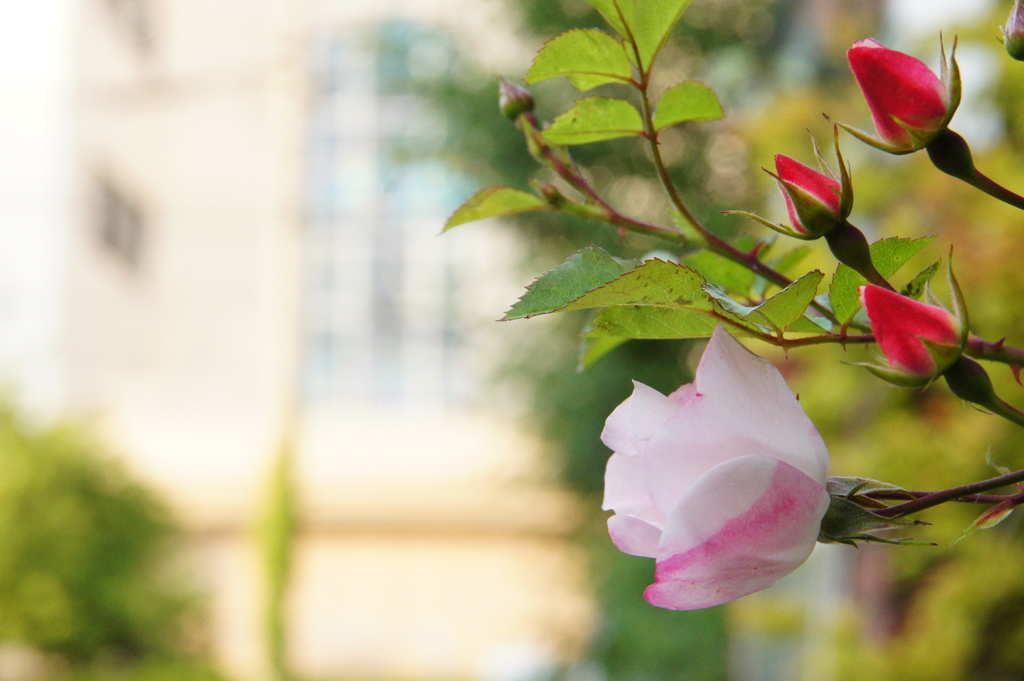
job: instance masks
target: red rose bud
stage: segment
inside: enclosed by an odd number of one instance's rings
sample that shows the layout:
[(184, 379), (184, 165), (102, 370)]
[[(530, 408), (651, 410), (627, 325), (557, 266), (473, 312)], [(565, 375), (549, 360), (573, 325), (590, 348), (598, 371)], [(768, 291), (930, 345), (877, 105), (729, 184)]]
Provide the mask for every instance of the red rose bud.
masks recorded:
[(821, 173), (791, 158), (780, 154), (775, 156), (776, 178), (786, 203), (789, 216), (793, 229), (804, 235), (817, 237), (829, 232), (845, 220), (841, 210), (840, 201), (841, 184), (837, 179)]
[(890, 153), (902, 154), (920, 150), (946, 127), (960, 102), (960, 78), (955, 59), (955, 47), (948, 66), (943, 52), (943, 71), (941, 80), (920, 60), (903, 53), (886, 48), (876, 41), (869, 39), (856, 42), (847, 54), (850, 66), (868, 104), (880, 140), (845, 125), (841, 126), (865, 142)]
[(958, 317), (941, 307), (924, 303), (875, 285), (860, 286), (860, 298), (868, 314), (877, 343), (888, 362), (888, 367), (866, 366), (874, 373), (894, 383), (908, 387), (918, 387), (926, 385), (949, 368), (961, 356), (966, 339), (964, 326)]
[(1008, 54), (1014, 59), (1020, 61), (1024, 61), (1024, 7), (1022, 7), (1021, 0), (1016, 0), (1009, 16), (1005, 27), (1001, 27), (1003, 32), (1003, 44)]
[(529, 91), (523, 87), (503, 77), (499, 77), (499, 110), (509, 119), (515, 121), (521, 114), (532, 111), (534, 107), (534, 101)]
[(844, 226), (852, 209), (853, 193), (849, 174), (838, 144), (838, 127), (835, 131), (835, 148), (840, 174), (835, 173), (824, 159), (815, 142), (814, 149), (820, 165), (825, 172), (819, 172), (789, 157), (779, 154), (774, 157), (776, 173), (768, 172), (777, 182), (786, 204), (791, 226), (773, 223), (757, 215), (743, 211), (725, 211), (729, 214), (739, 214), (754, 220), (773, 230), (799, 239), (812, 240), (829, 234)]

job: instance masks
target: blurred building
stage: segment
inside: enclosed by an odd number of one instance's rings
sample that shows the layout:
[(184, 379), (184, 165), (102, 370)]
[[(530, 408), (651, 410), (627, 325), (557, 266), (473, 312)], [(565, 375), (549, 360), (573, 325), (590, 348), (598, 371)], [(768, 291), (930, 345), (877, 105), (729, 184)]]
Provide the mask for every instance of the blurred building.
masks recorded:
[(509, 52), (514, 40), (478, 29), (505, 25), (488, 4), (468, 16), (458, 2), (295, 2), (291, 0), (44, 0), (0, 5), (0, 259), (0, 368), (11, 393), (41, 415), (69, 414), (89, 420), (180, 512), (194, 541), (197, 578), (212, 593), (213, 648), (228, 670), (248, 679), (265, 674), (264, 577), (252, 533), (273, 461), (282, 447), (291, 452), (299, 497), (299, 525), (287, 611), (289, 662), (298, 673), (313, 676), (514, 679), (529, 676), (567, 654), (586, 628), (588, 605), (580, 590), (581, 570), (563, 537), (572, 527), (572, 507), (539, 481), (538, 443), (487, 402), (489, 373), (502, 355), (502, 330), (491, 322), (519, 290), (507, 266), (511, 247), (493, 227), (437, 236), (446, 216), (468, 191), (450, 170), (416, 152), (445, 124), (414, 95), (416, 80), (449, 67), (451, 36), (490, 59)]

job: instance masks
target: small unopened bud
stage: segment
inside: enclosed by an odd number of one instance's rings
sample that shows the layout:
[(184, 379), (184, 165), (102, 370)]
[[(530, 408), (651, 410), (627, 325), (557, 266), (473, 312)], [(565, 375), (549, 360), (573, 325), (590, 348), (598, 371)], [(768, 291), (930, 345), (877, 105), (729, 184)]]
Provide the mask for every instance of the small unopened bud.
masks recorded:
[(533, 97), (527, 89), (503, 77), (499, 77), (499, 107), (502, 113), (511, 120), (515, 121), (521, 114), (532, 111), (534, 107)]
[(999, 399), (996, 394), (991, 380), (984, 368), (977, 362), (966, 357), (961, 357), (945, 372), (944, 376), (949, 387), (954, 394), (964, 400), (991, 409)]
[(812, 237), (819, 237), (833, 230), (845, 222), (840, 201), (841, 187), (838, 179), (819, 172), (782, 154), (777, 154), (775, 158), (777, 175), (774, 175), (785, 200), (792, 227), (799, 233)]
[(868, 241), (861, 231), (846, 221), (825, 234), (826, 241), (831, 251), (838, 261), (844, 264), (860, 274), (869, 282), (876, 285), (892, 289), (875, 267), (872, 260)]
[(539, 182), (533, 182), (533, 185), (549, 204), (556, 206), (562, 205), (568, 201), (562, 193), (557, 186), (549, 183)]
[(875, 533), (920, 524), (910, 518), (879, 516), (878, 511), (887, 508), (886, 504), (868, 496), (873, 492), (905, 492), (900, 487), (865, 478), (844, 478), (834, 477), (828, 479), (827, 490), (830, 496), (830, 504), (822, 520), (818, 538), (820, 543), (841, 543), (855, 546), (860, 542), (899, 543), (915, 543), (906, 539), (878, 537)]
[(1005, 27), (1002, 27), (1003, 35), (1003, 43), (1007, 53), (1014, 59), (1020, 61), (1024, 61), (1024, 9), (1020, 0), (1015, 0), (1014, 5), (1009, 16)]
[(977, 175), (971, 151), (965, 139), (960, 135), (946, 128), (941, 132), (929, 143), (925, 147), (929, 157), (935, 167), (946, 174), (968, 182)]

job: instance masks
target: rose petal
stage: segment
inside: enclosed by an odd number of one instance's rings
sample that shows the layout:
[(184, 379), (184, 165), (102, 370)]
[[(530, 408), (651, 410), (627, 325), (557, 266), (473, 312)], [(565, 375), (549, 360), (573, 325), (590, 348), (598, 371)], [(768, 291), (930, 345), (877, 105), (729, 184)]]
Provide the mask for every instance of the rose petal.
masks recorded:
[(629, 456), (642, 454), (648, 440), (661, 426), (679, 410), (680, 403), (678, 398), (664, 396), (659, 392), (639, 382), (634, 381), (634, 390), (631, 396), (616, 408), (608, 418), (601, 435), (602, 442), (617, 453)]
[(636, 456), (628, 456), (613, 454), (608, 461), (605, 478), (604, 510), (613, 510), (619, 514), (635, 516), (652, 524), (659, 528), (663, 526), (665, 517), (655, 506), (646, 487), (643, 458)]
[(660, 529), (636, 517), (627, 515), (613, 515), (608, 520), (608, 530), (613, 543), (619, 550), (627, 554), (651, 558), (655, 558), (658, 553), (659, 542), (662, 533)]
[(681, 406), (692, 400), (696, 393), (696, 387), (694, 383), (689, 383), (685, 384), (669, 395), (670, 400), (671, 399)]
[[(839, 182), (797, 161), (779, 153), (775, 158), (776, 170), (781, 179), (798, 187), (816, 198), (838, 215), (840, 209)], [(790, 217), (793, 222), (798, 222), (792, 202), (787, 193), (782, 192), (789, 208)]]
[(892, 367), (899, 368), (916, 375), (929, 376), (936, 371), (936, 363), (929, 349), (921, 342), (922, 338), (939, 346), (954, 347), (960, 344), (959, 323), (954, 315), (939, 307), (927, 304), (874, 285), (860, 287), (860, 298), (867, 311), (877, 343)]
[(896, 119), (912, 128), (924, 131), (935, 131), (946, 116), (948, 105), (945, 85), (923, 62), (911, 56), (885, 47), (873, 40), (857, 41), (847, 53), (850, 66), (867, 102), (878, 133), (886, 141), (900, 145), (911, 144), (909, 135)]
[(728, 460), (749, 455), (756, 455), (779, 459), (824, 485), (829, 461), (827, 449), (821, 437), (778, 372), (770, 363), (750, 353), (719, 326), (708, 345), (698, 367), (696, 382), (697, 394), (651, 438), (646, 448), (646, 474), (647, 486), (657, 507), (667, 515), (690, 486), (706, 472)]
[(645, 599), (659, 607), (680, 610), (710, 607), (767, 588), (802, 564), (813, 550), (823, 516), (829, 504), (829, 497), (822, 484), (781, 461), (759, 457), (741, 457), (722, 464), (700, 479), (673, 509), (662, 535), (654, 583), (645, 590)]

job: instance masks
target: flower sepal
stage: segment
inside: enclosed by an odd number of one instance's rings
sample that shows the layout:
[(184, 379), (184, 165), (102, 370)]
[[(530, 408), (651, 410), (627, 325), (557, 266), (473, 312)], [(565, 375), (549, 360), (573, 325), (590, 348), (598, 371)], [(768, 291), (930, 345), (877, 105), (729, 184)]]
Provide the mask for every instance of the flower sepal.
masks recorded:
[(869, 133), (847, 124), (834, 121), (826, 116), (827, 119), (831, 121), (837, 126), (867, 145), (879, 150), (895, 155), (903, 155), (913, 153), (923, 148), (933, 139), (935, 135), (926, 135), (921, 133), (895, 117), (891, 119), (905, 130), (910, 139), (911, 144), (887, 142)]
[(936, 376), (930, 375), (916, 375), (899, 369), (884, 365), (865, 362), (849, 363), (850, 365), (864, 368), (879, 378), (899, 387), (911, 389), (925, 389), (935, 381)]
[(833, 125), (833, 144), (839, 171), (838, 177), (824, 158), (816, 142), (812, 139), (815, 153), (820, 165), (828, 171), (840, 184), (840, 204), (839, 213), (840, 217), (844, 222), (852, 212), (854, 197), (852, 180), (849, 168), (841, 152), (839, 141), (839, 126)]
[(908, 538), (894, 538), (879, 536), (875, 533), (926, 524), (920, 521), (905, 517), (892, 518), (879, 515), (875, 512), (887, 507), (884, 503), (868, 496), (871, 492), (884, 491), (904, 491), (899, 487), (871, 479), (859, 478), (831, 477), (827, 483), (827, 490), (830, 496), (830, 505), (823, 518), (818, 538), (818, 543), (838, 543), (856, 546), (858, 542), (915, 545), (925, 545), (929, 544)]
[(783, 235), (801, 240), (810, 241), (817, 239), (819, 235), (809, 234), (798, 230), (788, 225), (778, 223), (774, 223), (760, 216), (750, 212), (738, 210), (731, 210), (727, 211), (723, 211), (723, 214), (730, 215), (739, 215), (755, 221), (770, 229)]

